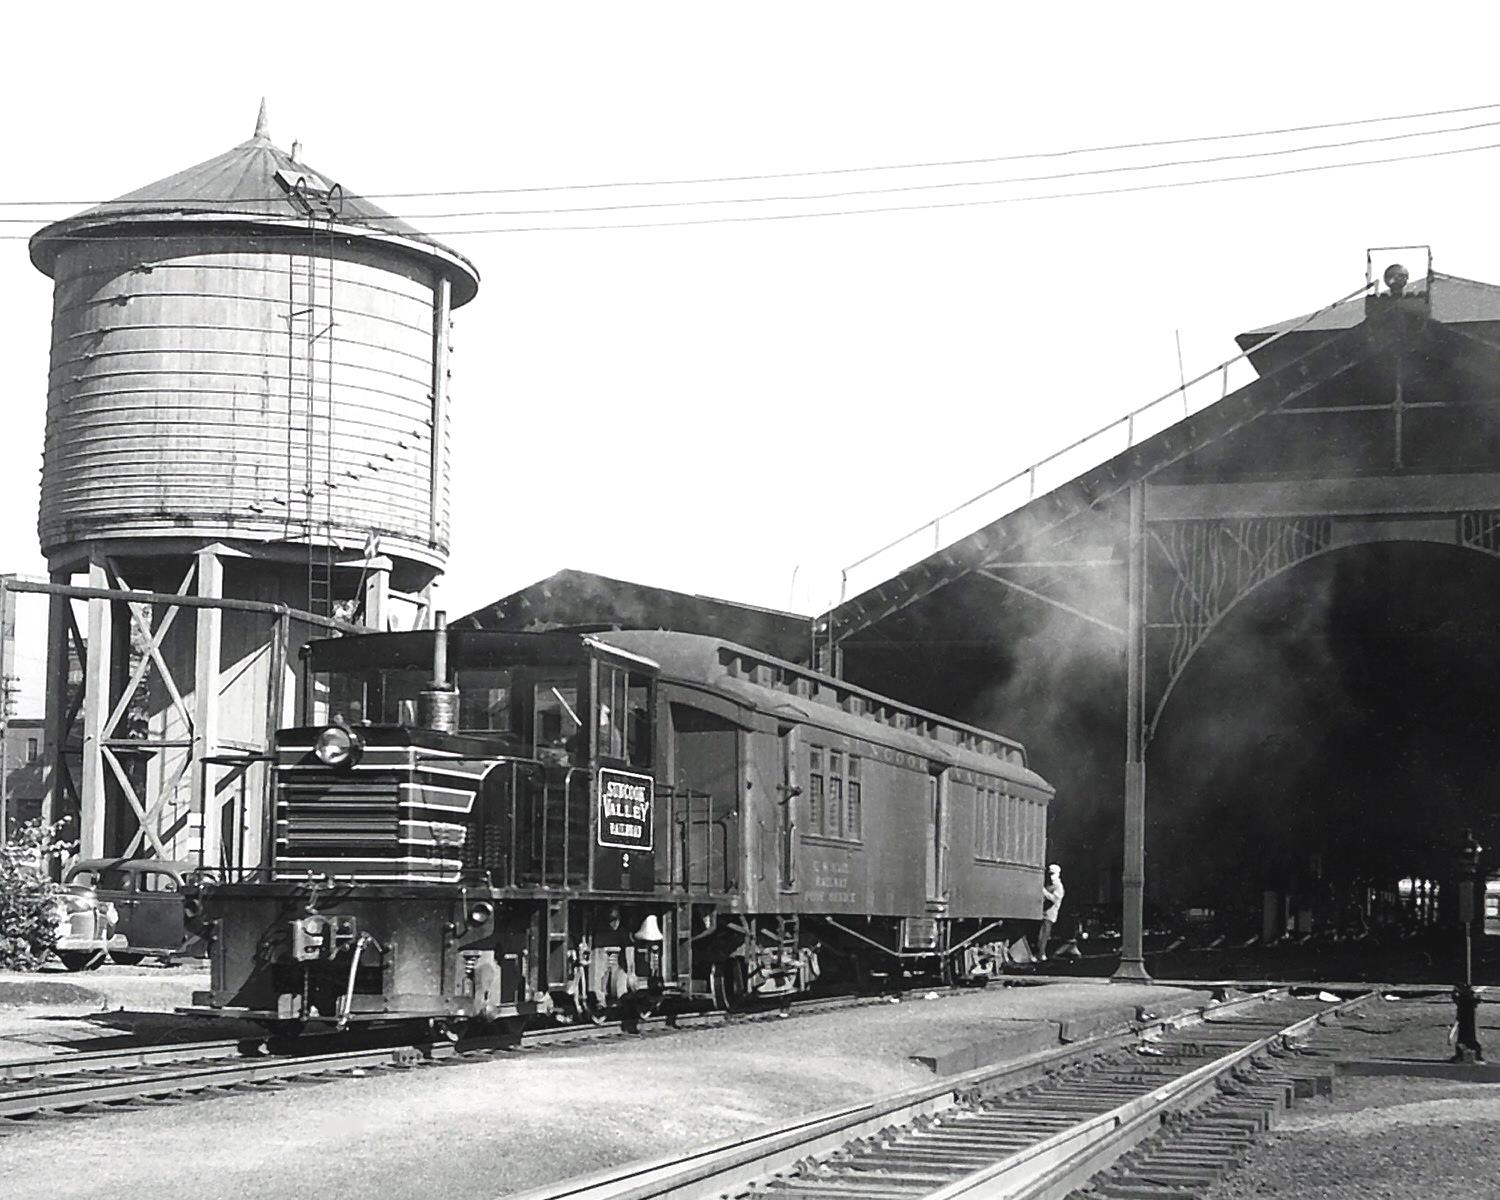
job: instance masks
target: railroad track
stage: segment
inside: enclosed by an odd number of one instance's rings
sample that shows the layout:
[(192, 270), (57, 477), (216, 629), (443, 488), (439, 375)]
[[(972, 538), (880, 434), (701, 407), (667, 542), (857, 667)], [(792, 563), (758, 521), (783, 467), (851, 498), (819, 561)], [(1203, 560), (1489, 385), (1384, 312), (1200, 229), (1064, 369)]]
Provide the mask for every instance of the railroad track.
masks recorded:
[(1124, 1175), (1102, 1186), (1100, 1197), (1176, 1193), (1190, 1179), (1201, 1184), (1215, 1177), (1293, 1095), (1319, 1089), (1319, 1072), (1298, 1063), (1295, 1043), (1375, 993), (1340, 1002), (1299, 999), (1281, 991), (1223, 1004), (1121, 1034), (1105, 1035), (1001, 1067), (985, 1068), (891, 1097), (805, 1118), (778, 1129), (678, 1157), (637, 1164), (526, 1193), (511, 1200), (685, 1200), (750, 1194), (795, 1200), (984, 1200), (999, 1197), (1060, 1200), (1124, 1157)]
[(628, 1031), (620, 1022), (531, 1030), (519, 1034), (479, 1036), (460, 1040), (364, 1044), (349, 1048), (348, 1041), (329, 1034), (291, 1047), (268, 1040), (222, 1040), (144, 1045), (60, 1054), (45, 1058), (0, 1062), (0, 1133), (16, 1130), (34, 1119), (72, 1113), (95, 1113), (148, 1107), (219, 1091), (307, 1083), (371, 1071), (490, 1060), (501, 1054), (557, 1048), (589, 1042), (717, 1026), (732, 1022), (753, 1022), (888, 1002), (895, 996), (825, 997), (736, 1011), (692, 1013), (644, 1018)]

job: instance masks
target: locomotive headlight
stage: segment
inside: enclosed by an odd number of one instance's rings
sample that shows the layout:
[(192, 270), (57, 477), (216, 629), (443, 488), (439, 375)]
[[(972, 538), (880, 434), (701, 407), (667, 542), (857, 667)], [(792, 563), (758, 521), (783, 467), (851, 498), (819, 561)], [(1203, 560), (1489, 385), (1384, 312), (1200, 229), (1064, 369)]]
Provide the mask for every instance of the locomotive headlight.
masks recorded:
[(314, 754), (324, 765), (336, 768), (348, 766), (356, 760), (363, 747), (359, 737), (349, 730), (338, 726), (330, 726), (319, 733), (314, 746)]
[(494, 906), (486, 901), (481, 901), (474, 904), (469, 911), (468, 920), (471, 926), (480, 927), (490, 922), (494, 915)]

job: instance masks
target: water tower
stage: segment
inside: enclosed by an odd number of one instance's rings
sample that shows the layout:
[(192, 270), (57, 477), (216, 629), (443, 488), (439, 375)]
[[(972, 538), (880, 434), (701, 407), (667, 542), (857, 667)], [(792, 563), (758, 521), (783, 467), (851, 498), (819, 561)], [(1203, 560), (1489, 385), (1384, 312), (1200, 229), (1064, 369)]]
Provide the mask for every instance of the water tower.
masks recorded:
[[(474, 297), (479, 277), (469, 262), (270, 141), (263, 107), (253, 137), (219, 156), (40, 230), (29, 243), (32, 261), (56, 282), (38, 535), (54, 582), (192, 596), (258, 601), (380, 628), (416, 623), (448, 552), (448, 361), (451, 311)], [(315, 627), (267, 608), (190, 608), (92, 599), (81, 630), (69, 601), (55, 597), (49, 626), (48, 743), (54, 749), (52, 815), (76, 814), (82, 854), (155, 854), (253, 866), (263, 835), (264, 752), (271, 730), (295, 717), (294, 653)], [(67, 696), (68, 661), (81, 647), (85, 665), (82, 701)]]

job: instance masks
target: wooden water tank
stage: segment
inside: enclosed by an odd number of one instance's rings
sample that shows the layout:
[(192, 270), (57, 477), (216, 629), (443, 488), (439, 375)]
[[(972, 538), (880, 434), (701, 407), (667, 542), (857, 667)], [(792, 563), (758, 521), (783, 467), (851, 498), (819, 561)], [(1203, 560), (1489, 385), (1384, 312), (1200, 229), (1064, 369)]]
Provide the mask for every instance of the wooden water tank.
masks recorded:
[(274, 146), (261, 126), (252, 139), (200, 165), (40, 231), (31, 242), (32, 261), (56, 281), (39, 530), (42, 552), (59, 564), (83, 543), (120, 539), (224, 539), (240, 544), (322, 544), (357, 549), (377, 538), (380, 552), (428, 573), (441, 570), (448, 551), (447, 352), (450, 310), (474, 296), (479, 278), (470, 263)]

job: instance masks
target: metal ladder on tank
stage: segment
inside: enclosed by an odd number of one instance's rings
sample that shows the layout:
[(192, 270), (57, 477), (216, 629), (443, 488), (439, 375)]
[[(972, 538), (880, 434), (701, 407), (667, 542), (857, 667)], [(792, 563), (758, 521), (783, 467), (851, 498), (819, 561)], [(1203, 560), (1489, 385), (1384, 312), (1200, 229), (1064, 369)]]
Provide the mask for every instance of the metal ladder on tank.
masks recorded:
[[(303, 498), (303, 529), (307, 547), (307, 609), (322, 616), (335, 616), (335, 549), (333, 536), (332, 385), (334, 312), (333, 298), (336, 239), (332, 226), (342, 211), (342, 189), (335, 185), (326, 193), (310, 191), (301, 180), (291, 194), (306, 214), (308, 243), (304, 270), (299, 270), (294, 259), (290, 277), (289, 331), (292, 360), (289, 371), (289, 410), (296, 399), (304, 419), (303, 460), (300, 492)], [(319, 301), (320, 233), (326, 250), (326, 302)], [(326, 348), (321, 389), (319, 378), (319, 344)], [(323, 506), (321, 521), (317, 512), (320, 481)], [(321, 406), (322, 442), (318, 434)]]

